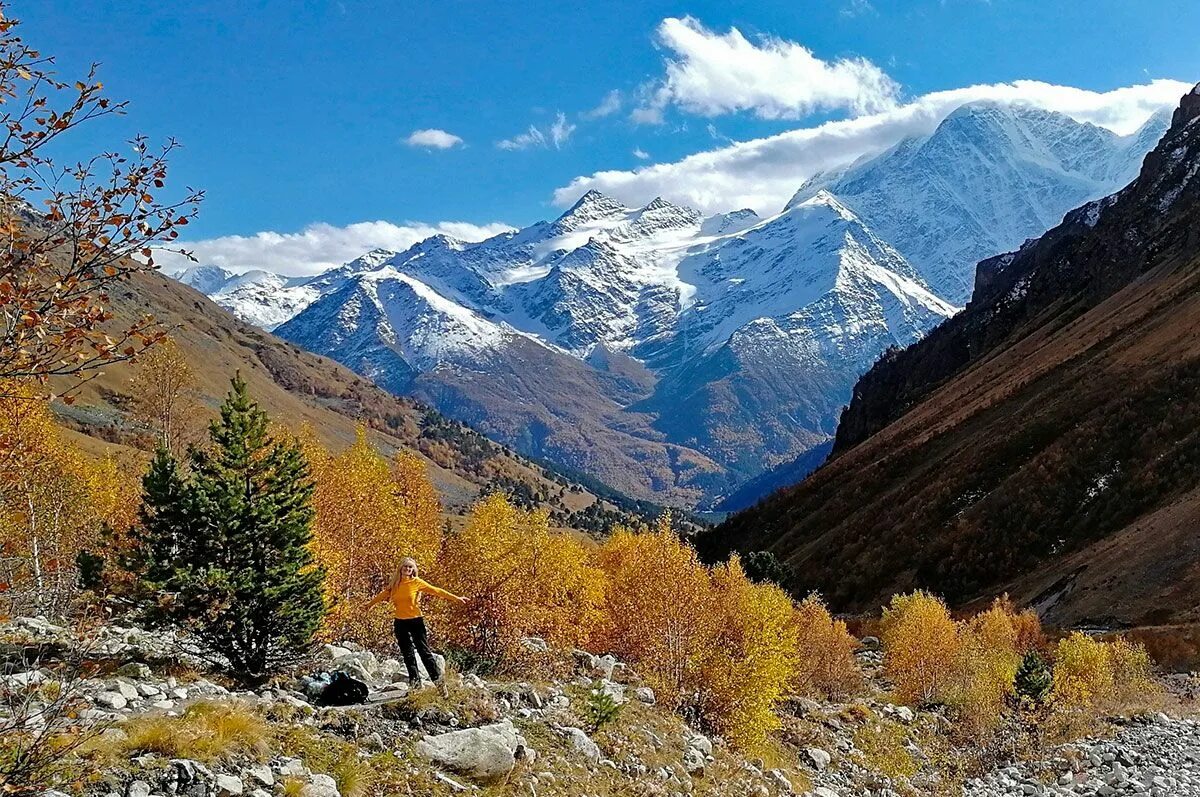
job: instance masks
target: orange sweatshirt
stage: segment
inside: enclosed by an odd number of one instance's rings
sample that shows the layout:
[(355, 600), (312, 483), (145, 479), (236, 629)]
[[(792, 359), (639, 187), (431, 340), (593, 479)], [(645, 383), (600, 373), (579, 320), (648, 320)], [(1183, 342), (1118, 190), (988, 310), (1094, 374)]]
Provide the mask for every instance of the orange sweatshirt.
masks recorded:
[(394, 618), (399, 619), (412, 619), (422, 616), (419, 603), (419, 594), (423, 592), (464, 604), (464, 599), (438, 587), (432, 585), (419, 578), (401, 580), (391, 591), (385, 587), (371, 602), (376, 603), (390, 600), (394, 609)]

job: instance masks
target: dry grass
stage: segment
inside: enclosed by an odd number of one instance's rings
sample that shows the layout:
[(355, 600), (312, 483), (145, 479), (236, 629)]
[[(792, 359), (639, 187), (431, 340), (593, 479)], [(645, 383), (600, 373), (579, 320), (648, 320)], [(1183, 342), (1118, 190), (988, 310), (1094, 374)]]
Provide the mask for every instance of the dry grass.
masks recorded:
[(191, 706), (179, 717), (153, 716), (133, 720), (122, 727), (127, 737), (119, 741), (98, 743), (98, 752), (120, 758), (146, 753), (154, 753), (170, 758), (188, 758), (207, 763), (237, 757), (248, 757), (263, 761), (271, 753), (272, 731), (267, 722), (246, 704), (234, 702), (201, 702)]

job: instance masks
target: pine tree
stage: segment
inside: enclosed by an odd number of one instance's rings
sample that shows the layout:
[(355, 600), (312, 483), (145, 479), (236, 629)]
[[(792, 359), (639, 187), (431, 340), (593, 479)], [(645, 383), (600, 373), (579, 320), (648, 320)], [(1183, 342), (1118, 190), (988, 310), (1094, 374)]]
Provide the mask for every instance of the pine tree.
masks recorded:
[(274, 441), (269, 434), (267, 414), (252, 401), (239, 374), (209, 431), (213, 446), (192, 452), (190, 478), (185, 479), (171, 455), (160, 448), (143, 481), (144, 497), (141, 578), (155, 598), (147, 613), (153, 621), (187, 630), (206, 647), (227, 661), (230, 674), (244, 684), (256, 686), (310, 645), (325, 611), (322, 595), (323, 571), (315, 565), (309, 546), (314, 515), (311, 502), (314, 487), (298, 444)]

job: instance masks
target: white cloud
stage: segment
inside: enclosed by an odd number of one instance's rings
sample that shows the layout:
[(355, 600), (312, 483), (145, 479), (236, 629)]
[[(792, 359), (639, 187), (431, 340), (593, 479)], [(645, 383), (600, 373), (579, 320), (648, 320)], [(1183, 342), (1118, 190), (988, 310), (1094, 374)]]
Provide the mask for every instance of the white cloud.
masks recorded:
[[(441, 222), (433, 224), (409, 221), (399, 225), (384, 221), (367, 221), (340, 227), (324, 223), (311, 224), (298, 233), (266, 231), (247, 236), (231, 235), (217, 238), (178, 243), (179, 247), (193, 252), (199, 263), (216, 265), (237, 272), (260, 269), (288, 275), (307, 275), (319, 273), (347, 262), (375, 248), (400, 251), (439, 233), (464, 240), (478, 241), (512, 229), (509, 225), (498, 223), (479, 225), (463, 222)], [(165, 272), (170, 273), (193, 264), (182, 256), (159, 251), (154, 258)]]
[(547, 129), (543, 130), (532, 124), (527, 131), (508, 139), (501, 140), (496, 143), (497, 148), (508, 150), (519, 150), (533, 148), (549, 148), (560, 149), (569, 139), (577, 127), (567, 122), (565, 114), (559, 111), (554, 121)]
[(845, 0), (840, 13), (843, 17), (853, 18), (866, 15), (873, 15), (877, 13), (876, 9), (869, 0)]
[(676, 162), (648, 165), (635, 170), (605, 171), (579, 177), (554, 192), (555, 204), (568, 205), (589, 189), (596, 189), (631, 205), (643, 204), (660, 195), (705, 212), (720, 212), (747, 206), (761, 213), (777, 212), (805, 179), (820, 171), (846, 164), (862, 156), (880, 152), (906, 137), (929, 134), (954, 109), (970, 101), (991, 101), (1026, 105), (1062, 112), (1076, 119), (1108, 128), (1123, 135), (1133, 132), (1157, 110), (1175, 106), (1192, 85), (1174, 80), (1156, 80), (1103, 93), (1033, 81), (975, 86), (927, 94), (911, 102), (883, 112), (791, 131), (765, 138), (736, 143), (710, 151), (694, 154)]
[(650, 158), (650, 154), (638, 147), (636, 147), (632, 152), (633, 155), (640, 160), (646, 160)]
[(652, 123), (661, 121), (663, 110), (672, 105), (690, 113), (708, 117), (748, 110), (764, 119), (796, 119), (815, 111), (847, 110), (853, 114), (870, 113), (895, 107), (899, 86), (877, 66), (863, 58), (844, 58), (825, 62), (799, 43), (768, 36), (752, 43), (735, 27), (724, 35), (709, 30), (693, 17), (663, 19), (656, 32), (658, 43), (673, 54), (666, 58), (666, 75), (649, 89), (649, 98), (630, 115), (634, 122)]
[(608, 92), (597, 106), (580, 114), (587, 119), (594, 119), (606, 117), (616, 113), (620, 110), (623, 104), (623, 99), (620, 91), (615, 89)]
[(463, 138), (440, 129), (423, 129), (413, 131), (403, 142), (410, 146), (439, 149), (448, 149), (463, 144)]

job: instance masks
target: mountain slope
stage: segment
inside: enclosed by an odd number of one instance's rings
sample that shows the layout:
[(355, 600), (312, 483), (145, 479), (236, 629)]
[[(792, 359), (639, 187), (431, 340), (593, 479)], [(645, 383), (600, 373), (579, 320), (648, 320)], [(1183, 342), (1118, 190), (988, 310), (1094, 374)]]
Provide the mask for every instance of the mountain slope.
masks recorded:
[(918, 586), (936, 589), (959, 603), (1008, 589), (1020, 600), (1035, 602), (1054, 623), (1153, 623), (1200, 620), (1200, 553), (1193, 532), (1200, 517), (1200, 232), (1194, 221), (1200, 213), (1200, 90), (1199, 86), (1176, 110), (1170, 129), (1129, 188), (1070, 213), (1061, 225), (1016, 252), (980, 263), (975, 297), (965, 310), (914, 346), (884, 358), (860, 381), (838, 432), (834, 459), (806, 480), (733, 518), (701, 541), (707, 556), (769, 548), (794, 567), (797, 587), (822, 589), (842, 609), (871, 609), (889, 593)]
[(970, 299), (975, 264), (983, 258), (1012, 249), (1058, 223), (1067, 210), (1106, 195), (1135, 179), (1142, 156), (1153, 147), (1170, 123), (1170, 111), (1155, 114), (1136, 133), (1122, 138), (1106, 129), (1076, 122), (1063, 114), (1032, 108), (992, 103), (970, 103), (952, 112), (930, 136), (905, 140), (885, 153), (832, 174), (820, 175), (801, 188), (792, 203), (805, 200), (821, 189), (831, 191), (913, 264), (936, 295), (960, 306)]
[[(592, 192), (558, 219), (473, 245), (438, 235), (339, 285), (278, 329), (280, 335), (311, 350), (328, 354), (394, 392), (411, 394), (525, 452), (594, 474), (619, 489), (689, 505), (710, 501), (745, 479), (827, 441), (855, 378), (888, 346), (910, 343), (956, 310), (927, 291), (910, 265), (827, 192), (764, 221), (744, 212), (709, 219), (660, 199), (634, 209)], [(799, 366), (807, 371), (805, 380), (781, 380), (779, 373)]]
[[(517, 455), (408, 398), (394, 396), (330, 360), (302, 350), (240, 320), (194, 290), (156, 272), (136, 274), (110, 291), (117, 325), (151, 314), (165, 326), (196, 374), (198, 398), (206, 411), (212, 414), (229, 388), (229, 377), (240, 370), (256, 400), (279, 422), (296, 431), (304, 424), (333, 447), (340, 448), (353, 441), (356, 423), (369, 426), (373, 442), (387, 453), (402, 449), (415, 451), (426, 461), (430, 475), (450, 509), (461, 509), (487, 488), (515, 488), (526, 496), (539, 496), (559, 523), (571, 523), (571, 513), (588, 511), (598, 497), (575, 483)], [(117, 444), (123, 448), (147, 450), (154, 444), (152, 437), (131, 414), (130, 380), (138, 365), (118, 363), (84, 385), (74, 406), (55, 405), (65, 424), (85, 436), (80, 442), (98, 449)], [(606, 509), (633, 508), (632, 503), (618, 496), (600, 502)]]

